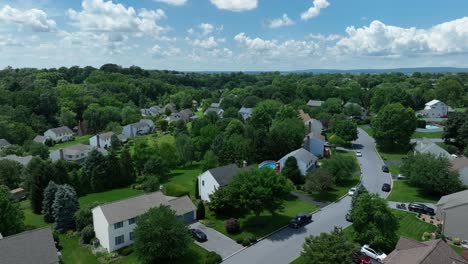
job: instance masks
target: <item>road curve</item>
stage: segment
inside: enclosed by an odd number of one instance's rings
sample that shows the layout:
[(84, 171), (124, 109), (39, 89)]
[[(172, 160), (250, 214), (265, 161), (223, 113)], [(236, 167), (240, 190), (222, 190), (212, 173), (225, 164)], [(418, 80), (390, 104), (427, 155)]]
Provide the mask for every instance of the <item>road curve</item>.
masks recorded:
[[(335, 226), (342, 227), (346, 227), (351, 224), (345, 220), (345, 215), (350, 208), (351, 198), (348, 196), (337, 202), (331, 204), (317, 212), (313, 216), (313, 222), (308, 225), (304, 228), (296, 230), (290, 228), (286, 228), (225, 260), (223, 263), (230, 264), (255, 264), (259, 263), (280, 264), (287, 264), (297, 258), (300, 254), (305, 237), (331, 231)], [(353, 146), (362, 151), (362, 157), (358, 158), (359, 160), (362, 172), (362, 182), (369, 192), (378, 193), (381, 197), (386, 198), (389, 193), (381, 192), (382, 183), (391, 183), (391, 178), (390, 174), (381, 172), (381, 168), (384, 163), (376, 151), (374, 139), (361, 129), (358, 129), (358, 139)]]

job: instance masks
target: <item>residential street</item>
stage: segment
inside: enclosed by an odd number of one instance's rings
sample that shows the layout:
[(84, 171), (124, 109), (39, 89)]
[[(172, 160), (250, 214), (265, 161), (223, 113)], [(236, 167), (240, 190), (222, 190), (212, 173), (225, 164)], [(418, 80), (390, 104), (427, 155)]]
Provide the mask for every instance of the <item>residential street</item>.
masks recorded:
[[(347, 196), (339, 202), (328, 205), (313, 215), (313, 222), (308, 225), (304, 228), (296, 230), (290, 228), (286, 228), (275, 234), (242, 251), (223, 262), (228, 264), (249, 263), (258, 263), (285, 264), (289, 263), (299, 256), (306, 236), (313, 235), (317, 235), (321, 233), (331, 231), (335, 226), (344, 227), (351, 225), (345, 219), (345, 214), (350, 208), (351, 197)], [(362, 157), (358, 159), (361, 165), (363, 176), (362, 180), (364, 185), (370, 192), (377, 193), (384, 198), (389, 194), (381, 191), (382, 183), (391, 183), (391, 178), (389, 173), (384, 173), (380, 170), (383, 163), (376, 151), (374, 140), (361, 129), (359, 129), (359, 137), (354, 147), (362, 151)]]

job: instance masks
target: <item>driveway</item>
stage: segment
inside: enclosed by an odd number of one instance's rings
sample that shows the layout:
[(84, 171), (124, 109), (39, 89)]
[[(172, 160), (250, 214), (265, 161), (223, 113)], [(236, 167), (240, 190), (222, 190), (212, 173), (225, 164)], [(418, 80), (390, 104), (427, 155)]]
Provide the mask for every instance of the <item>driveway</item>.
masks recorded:
[[(331, 204), (323, 208), (319, 211), (313, 214), (313, 222), (301, 229), (297, 229), (286, 228), (265, 239), (227, 259), (222, 263), (233, 264), (243, 263), (246, 264), (263, 263), (276, 264), (287, 264), (297, 258), (300, 254), (305, 237), (312, 235), (318, 235), (323, 232), (331, 232), (335, 226), (342, 227), (346, 227), (351, 224), (345, 220), (345, 215), (351, 207), (351, 197), (347, 196), (340, 201)], [(355, 143), (355, 148), (360, 149), (363, 157), (358, 158), (361, 166), (362, 172), (363, 183), (369, 192), (376, 193), (385, 199), (389, 194), (381, 191), (382, 183), (391, 183), (391, 177), (389, 173), (382, 173), (381, 168), (384, 163), (376, 151), (374, 139), (369, 136), (361, 129), (359, 129), (358, 139)]]
[(221, 233), (198, 222), (197, 222), (190, 225), (190, 228), (194, 228), (202, 230), (207, 236), (208, 240), (202, 243), (195, 241), (195, 243), (209, 251), (213, 251), (219, 254), (223, 259), (233, 254), (243, 248), (243, 246), (239, 245), (235, 241)]

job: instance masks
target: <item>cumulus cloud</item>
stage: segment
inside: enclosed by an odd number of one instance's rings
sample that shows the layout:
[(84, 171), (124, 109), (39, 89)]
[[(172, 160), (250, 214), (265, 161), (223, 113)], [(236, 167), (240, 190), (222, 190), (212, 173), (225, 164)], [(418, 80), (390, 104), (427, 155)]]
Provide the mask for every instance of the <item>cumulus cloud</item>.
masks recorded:
[(6, 36), (0, 35), (0, 47), (5, 46), (23, 46), (23, 43), (15, 39), (10, 35)]
[(204, 35), (207, 35), (213, 32), (214, 28), (215, 27), (211, 24), (207, 23), (203, 23), (199, 25), (199, 27), (202, 31), (203, 36)]
[(287, 15), (288, 14), (282, 14), (284, 15), (280, 18), (275, 19), (267, 21), (267, 26), (270, 28), (277, 28), (285, 26), (289, 26), (294, 24), (294, 21), (290, 19)]
[(177, 56), (181, 54), (181, 49), (174, 47), (171, 46), (167, 48), (162, 48), (158, 45), (156, 43), (149, 51), (149, 53), (155, 57), (164, 58), (168, 57), (172, 57)]
[(212, 36), (209, 37), (204, 39), (195, 39), (192, 44), (193, 46), (205, 49), (212, 49), (218, 46), (218, 41)]
[(313, 6), (308, 9), (308, 10), (301, 14), (301, 19), (306, 21), (319, 15), (322, 9), (328, 8), (327, 7), (331, 4), (326, 0), (314, 0), (313, 2)]
[(258, 0), (210, 0), (212, 4), (214, 4), (218, 9), (227, 10), (235, 12), (239, 12), (251, 10), (256, 9), (258, 4)]
[(388, 25), (376, 20), (371, 22), (369, 26), (358, 28), (351, 26), (346, 29), (347, 36), (341, 39), (337, 42), (335, 47), (331, 48), (331, 51), (342, 54), (376, 56), (412, 56), (420, 54), (443, 54), (464, 53), (468, 53), (468, 17), (464, 17), (459, 19), (439, 24), (427, 29), (420, 29), (413, 27), (405, 28)]
[(52, 32), (56, 30), (57, 26), (55, 20), (49, 19), (47, 14), (43, 10), (37, 9), (22, 10), (16, 9), (6, 4), (0, 11), (0, 22), (10, 23), (19, 25), (22, 28), (27, 28), (33, 31), (38, 32)]
[(142, 9), (137, 12), (133, 7), (125, 7), (124, 5), (102, 0), (83, 0), (82, 5), (82, 11), (76, 11), (70, 8), (68, 11), (68, 15), (75, 25), (79, 27), (83, 31), (106, 32), (134, 33), (141, 34), (145, 34), (157, 36), (166, 30), (161, 26), (157, 22), (167, 17), (162, 9), (152, 10)]
[(181, 6), (186, 4), (187, 0), (154, 0), (155, 2), (159, 2), (171, 5), (177, 6)]

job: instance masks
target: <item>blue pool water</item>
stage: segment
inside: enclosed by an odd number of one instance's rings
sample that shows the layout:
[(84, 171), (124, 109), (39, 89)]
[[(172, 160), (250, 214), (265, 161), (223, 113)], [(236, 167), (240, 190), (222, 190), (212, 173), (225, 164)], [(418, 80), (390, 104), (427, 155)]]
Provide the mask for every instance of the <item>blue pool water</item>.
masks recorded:
[(426, 125), (426, 127), (424, 128), (429, 129), (439, 129), (439, 127), (432, 125)]
[(274, 170), (276, 166), (276, 162), (274, 161), (265, 161), (259, 164), (259, 168), (268, 168), (273, 170), (273, 168)]

